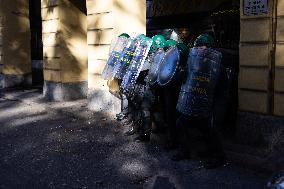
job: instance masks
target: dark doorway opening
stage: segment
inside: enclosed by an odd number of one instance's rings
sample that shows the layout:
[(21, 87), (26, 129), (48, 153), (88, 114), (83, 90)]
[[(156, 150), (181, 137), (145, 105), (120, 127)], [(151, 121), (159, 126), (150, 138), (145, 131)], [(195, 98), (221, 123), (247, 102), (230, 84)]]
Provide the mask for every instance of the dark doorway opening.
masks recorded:
[(30, 20), (31, 40), (31, 48), (32, 68), (32, 82), (33, 86), (35, 86), (42, 87), (43, 85), (44, 78), (43, 77), (43, 54), (42, 33), (42, 29), (41, 8), (41, 0), (29, 0), (29, 14)]
[[(231, 136), (235, 134), (238, 108), (238, 79), (239, 57), (240, 24), (240, 7), (239, 0), (227, 0), (213, 1), (217, 3), (211, 3), (212, 8), (206, 7), (198, 7), (199, 11), (192, 12), (178, 11), (183, 13), (177, 13), (171, 10), (170, 9), (169, 3), (161, 1), (147, 0), (147, 35), (152, 36), (156, 34), (162, 34), (168, 38), (171, 36), (172, 32), (176, 32), (180, 36), (179, 39), (184, 43), (190, 47), (192, 47), (194, 39), (201, 33), (210, 33), (215, 39), (215, 48), (222, 52), (223, 56), (223, 63), (226, 69), (228, 79), (225, 85), (225, 96), (217, 100), (216, 113), (216, 118), (215, 122), (225, 135), (223, 136)], [(206, 0), (196, 0), (196, 3), (191, 3), (197, 5), (203, 4), (206, 5)], [(186, 4), (190, 2), (187, 1), (181, 1)], [(170, 13), (165, 15), (164, 12)]]

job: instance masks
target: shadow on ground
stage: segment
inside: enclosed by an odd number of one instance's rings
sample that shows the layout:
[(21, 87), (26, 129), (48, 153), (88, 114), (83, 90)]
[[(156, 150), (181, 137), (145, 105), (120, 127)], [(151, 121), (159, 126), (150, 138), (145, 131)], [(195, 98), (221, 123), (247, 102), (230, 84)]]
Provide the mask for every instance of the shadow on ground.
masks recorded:
[(81, 100), (69, 102), (47, 102), (42, 98), (41, 91), (37, 89), (29, 90), (17, 90), (5, 91), (0, 101), (0, 188), (108, 188), (112, 189), (119, 188), (129, 188), (133, 189), (140, 188), (167, 189), (196, 188), (200, 189), (205, 188), (222, 188), (239, 189), (263, 188), (264, 179), (251, 172), (231, 166), (209, 171), (198, 168), (198, 161), (172, 162), (169, 158), (172, 154), (163, 150), (160, 138), (154, 135), (149, 145), (134, 143), (132, 137), (124, 137), (123, 133), (126, 129), (112, 117), (100, 112), (92, 112), (87, 109), (87, 100)]

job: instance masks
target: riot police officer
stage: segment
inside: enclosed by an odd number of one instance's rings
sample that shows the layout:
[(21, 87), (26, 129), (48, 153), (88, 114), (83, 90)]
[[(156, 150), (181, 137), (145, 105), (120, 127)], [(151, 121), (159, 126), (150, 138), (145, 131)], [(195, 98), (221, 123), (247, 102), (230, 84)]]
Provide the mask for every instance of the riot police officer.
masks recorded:
[(150, 141), (150, 135), (152, 131), (152, 122), (158, 120), (157, 116), (155, 116), (154, 111), (154, 103), (157, 102), (157, 93), (155, 85), (155, 81), (153, 81), (153, 74), (155, 75), (154, 71), (155, 72), (159, 66), (165, 53), (164, 53), (163, 49), (166, 43), (165, 37), (161, 35), (156, 35), (152, 37), (153, 43), (150, 54), (149, 54), (146, 62), (148, 63), (144, 65), (145, 74), (144, 81), (145, 91), (141, 94), (143, 94), (143, 96), (140, 108), (142, 117), (140, 131), (139, 129), (138, 135), (135, 139), (136, 142)]
[[(124, 47), (119, 56), (119, 58), (117, 62), (114, 66), (112, 73), (114, 78), (116, 78), (119, 82), (119, 86), (121, 86), (124, 75), (126, 74), (129, 66), (132, 61), (137, 46), (140, 40), (144, 38), (143, 34), (130, 38), (125, 45), (124, 43)], [(132, 103), (129, 100), (130, 97), (125, 94), (124, 93), (120, 88), (121, 109), (120, 113), (116, 115), (118, 121), (122, 121), (123, 124), (126, 125), (130, 126), (134, 124), (135, 116), (135, 115)]]
[(118, 71), (116, 69), (117, 66), (121, 67), (121, 59), (132, 59), (131, 55), (126, 57), (126, 52), (130, 51), (132, 46), (134, 51), (134, 45), (132, 45), (132, 40), (133, 41), (127, 33), (123, 33), (117, 37), (112, 41), (110, 50), (109, 57), (105, 66), (102, 73), (102, 78), (109, 81), (108, 82), (109, 90), (112, 94), (121, 99), (121, 112), (117, 114), (116, 113), (117, 120), (122, 120), (126, 118), (128, 114), (127, 104), (127, 100), (125, 96), (119, 89), (119, 87), (121, 83), (121, 77), (116, 77), (116, 75), (120, 75), (122, 74), (117, 74)]
[(124, 134), (128, 136), (137, 133), (140, 135), (134, 139), (137, 141), (149, 141), (150, 137), (151, 123), (150, 109), (152, 105), (152, 96), (148, 86), (145, 81), (145, 77), (147, 76), (149, 67), (146, 59), (148, 55), (153, 42), (153, 40), (141, 34), (139, 42), (135, 51), (133, 59), (130, 64), (128, 69), (125, 74), (122, 81), (121, 88), (123, 92), (127, 97), (128, 101), (128, 108), (131, 113), (131, 117), (130, 118), (131, 122), (129, 125), (129, 130)]
[(167, 132), (168, 138), (167, 145), (167, 149), (173, 149), (177, 146), (178, 142), (177, 130), (175, 126), (175, 123), (178, 116), (178, 113), (175, 108), (177, 103), (181, 82), (185, 76), (185, 69), (187, 60), (188, 52), (188, 48), (184, 44), (176, 42), (170, 39), (166, 47), (166, 52), (157, 74), (157, 83), (160, 88), (160, 97), (163, 105), (164, 115), (164, 119), (166, 123), (167, 127)]
[(211, 127), (212, 110), (214, 103), (215, 93), (222, 74), (222, 66), (221, 64), (222, 54), (212, 48), (214, 43), (213, 38), (207, 34), (202, 34), (195, 40), (194, 45), (190, 52), (187, 64), (188, 64), (188, 73), (186, 78), (183, 82), (181, 88), (177, 105), (177, 109), (180, 113), (180, 115), (176, 122), (177, 127), (180, 132), (180, 140), (181, 148), (178, 154), (173, 157), (173, 160), (178, 160), (190, 158), (193, 142), (191, 136), (192, 128), (198, 129), (202, 134), (206, 145), (206, 149), (202, 156), (204, 159), (203, 163), (206, 168), (213, 168), (222, 165), (224, 161), (224, 155), (221, 142), (215, 128)]

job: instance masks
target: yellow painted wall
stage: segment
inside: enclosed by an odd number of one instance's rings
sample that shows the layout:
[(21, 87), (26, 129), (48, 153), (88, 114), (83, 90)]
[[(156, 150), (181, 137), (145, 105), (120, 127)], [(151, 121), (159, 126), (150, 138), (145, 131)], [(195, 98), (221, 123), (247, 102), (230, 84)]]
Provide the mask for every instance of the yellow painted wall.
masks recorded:
[[(253, 16), (243, 16), (241, 10), (241, 31), (240, 54), (239, 96), (240, 106), (241, 110), (256, 112), (273, 114), (279, 116), (284, 116), (284, 47), (284, 0), (280, 0), (276, 1), (272, 0), (269, 3), (269, 12), (267, 15)], [(275, 42), (273, 39), (275, 36)], [(275, 61), (273, 58), (275, 55)]]
[(146, 0), (87, 0), (88, 24), (88, 57), (89, 79), (89, 88), (99, 88), (104, 90), (108, 90), (106, 83), (106, 81), (98, 81), (101, 80), (100, 74), (101, 74), (107, 60), (110, 46), (112, 39), (122, 33), (130, 33), (135, 32), (142, 33), (146, 33)]
[(118, 34), (126, 32), (127, 33), (135, 32), (142, 33), (146, 34), (146, 1), (144, 0), (114, 0), (113, 12), (115, 17), (114, 22), (115, 20), (114, 27), (115, 33)]
[[(0, 9), (0, 74), (2, 74), (3, 70), (3, 51), (2, 53), (3, 49), (2, 51), (3, 41), (3, 14), (1, 10), (1, 7)], [(0, 0), (0, 7), (2, 4), (2, 0)]]
[(21, 75), (31, 73), (31, 64), (30, 41), (30, 34), (29, 11), (29, 1), (25, 0), (12, 0), (14, 1), (6, 0), (0, 0), (0, 73), (7, 75)]
[(262, 113), (269, 113), (270, 98), (269, 97), (270, 93), (269, 89), (270, 81), (271, 53), (272, 47), (272, 13), (273, 5), (272, 1), (269, 1), (269, 13), (257, 16), (247, 16), (243, 15), (243, 1), (241, 0), (240, 3), (241, 11), (240, 20), (241, 18), (240, 28), (241, 26), (240, 35), (240, 62), (239, 85), (239, 106), (240, 110), (247, 111)]
[(96, 111), (103, 111), (109, 114), (114, 115), (120, 111), (120, 100), (115, 97), (110, 93), (106, 80), (102, 79), (101, 74), (108, 58), (110, 45), (113, 39), (122, 33), (128, 33), (137, 32), (146, 34), (146, 0), (86, 0), (88, 16), (87, 22), (88, 28), (88, 78), (89, 96), (90, 102), (89, 107)]
[(275, 115), (284, 116), (284, 44), (283, 46), (284, 40), (284, 17), (283, 19), (284, 13), (284, 0), (278, 0), (277, 11), (277, 18), (276, 41), (276, 45), (275, 66), (275, 76), (274, 91), (275, 89), (274, 98), (274, 113)]
[(87, 18), (86, 13), (82, 10), (85, 6), (85, 0), (78, 1), (70, 0), (41, 0), (42, 12), (43, 39), (44, 69), (44, 81), (50, 81), (66, 83), (86, 81), (88, 80), (88, 66), (87, 59), (88, 55), (87, 46)]

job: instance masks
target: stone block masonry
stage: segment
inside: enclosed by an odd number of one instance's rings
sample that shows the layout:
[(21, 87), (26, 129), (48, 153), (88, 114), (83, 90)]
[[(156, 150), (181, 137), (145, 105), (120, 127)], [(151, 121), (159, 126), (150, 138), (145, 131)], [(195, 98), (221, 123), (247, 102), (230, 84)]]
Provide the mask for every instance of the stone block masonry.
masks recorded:
[(46, 0), (41, 0), (42, 14), (43, 49), (44, 65), (44, 97), (51, 100), (63, 101), (83, 98), (87, 98), (87, 72), (88, 68), (87, 63), (87, 27), (86, 4), (84, 0), (77, 1), (73, 0), (56, 0), (52, 1)]

